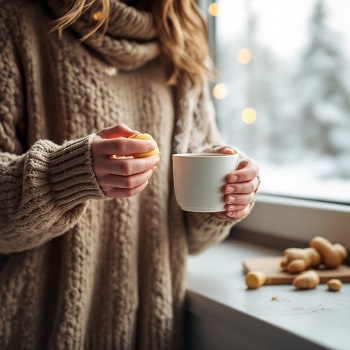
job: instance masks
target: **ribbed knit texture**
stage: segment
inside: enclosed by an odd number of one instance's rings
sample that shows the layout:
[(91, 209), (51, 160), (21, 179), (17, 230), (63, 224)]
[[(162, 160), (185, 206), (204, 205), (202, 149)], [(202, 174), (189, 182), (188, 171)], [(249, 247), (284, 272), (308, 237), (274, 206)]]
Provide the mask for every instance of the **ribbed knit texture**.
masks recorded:
[[(112, 13), (107, 35), (100, 45), (89, 42), (80, 45), (78, 39), (84, 31), (87, 13), (74, 27), (63, 32), (63, 38), (59, 40), (56, 33), (48, 34), (51, 21), (65, 9), (52, 0), (45, 2), (7, 0), (0, 3), (0, 254), (0, 349), (143, 349), (148, 350), (183, 349), (183, 309), (185, 290), (185, 262), (187, 253), (197, 253), (224, 238), (235, 221), (220, 219), (213, 214), (184, 213), (177, 206), (172, 185), (171, 154), (219, 144), (208, 88), (190, 90), (183, 81), (174, 90), (166, 85), (166, 71), (161, 59), (152, 18), (149, 13), (141, 12), (112, 0)], [(92, 168), (90, 146), (95, 132), (122, 122), (134, 129), (152, 134), (162, 152), (162, 159), (147, 188), (139, 195), (129, 198), (106, 199), (99, 186)]]

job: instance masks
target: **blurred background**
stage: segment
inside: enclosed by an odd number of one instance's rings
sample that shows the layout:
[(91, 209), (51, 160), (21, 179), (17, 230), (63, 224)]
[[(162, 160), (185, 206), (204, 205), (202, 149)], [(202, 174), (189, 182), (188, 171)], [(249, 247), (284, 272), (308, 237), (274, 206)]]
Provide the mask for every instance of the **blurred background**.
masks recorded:
[(212, 86), (213, 99), (216, 105), (218, 125), (227, 144), (234, 145), (259, 162), (262, 177), (261, 192), (274, 195), (350, 204), (350, 32), (349, 27), (350, 1), (342, 0), (219, 0), (215, 2), (203, 0), (200, 5), (207, 18), (211, 51), (218, 73), (217, 81)]

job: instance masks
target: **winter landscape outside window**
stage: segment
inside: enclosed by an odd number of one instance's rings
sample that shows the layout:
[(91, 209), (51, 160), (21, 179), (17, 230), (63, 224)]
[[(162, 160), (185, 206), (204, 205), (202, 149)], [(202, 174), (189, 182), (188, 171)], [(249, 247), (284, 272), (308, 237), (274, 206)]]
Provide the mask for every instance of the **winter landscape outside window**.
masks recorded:
[(216, 106), (218, 122), (225, 141), (241, 149), (259, 162), (262, 177), (261, 192), (269, 194), (346, 204), (350, 204), (350, 33), (348, 22), (350, 11), (350, 0), (219, 0), (215, 3), (206, 3), (213, 58), (218, 71), (218, 78), (213, 87), (213, 95)]

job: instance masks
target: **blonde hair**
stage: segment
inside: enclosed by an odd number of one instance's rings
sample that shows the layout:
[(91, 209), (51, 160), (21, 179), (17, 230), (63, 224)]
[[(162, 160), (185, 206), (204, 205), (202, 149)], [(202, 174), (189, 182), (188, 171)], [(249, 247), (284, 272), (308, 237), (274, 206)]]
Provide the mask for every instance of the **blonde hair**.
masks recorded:
[[(176, 83), (179, 78), (187, 78), (191, 83), (195, 84), (202, 80), (204, 74), (212, 78), (214, 75), (211, 69), (206, 64), (209, 58), (209, 52), (207, 42), (207, 28), (203, 17), (199, 9), (194, 0), (143, 0), (142, 5), (152, 12), (156, 26), (158, 30), (161, 49), (163, 55), (170, 64), (168, 83), (172, 85)], [(102, 37), (107, 29), (110, 9), (110, 0), (75, 0), (71, 9), (63, 16), (54, 22), (53, 30), (57, 30), (60, 37), (63, 30), (72, 24), (87, 10), (91, 7), (97, 10), (99, 15), (97, 20), (95, 20), (90, 32), (81, 39), (83, 41), (99, 31)]]
[(86, 11), (91, 7), (99, 9), (98, 14), (99, 14), (98, 19), (94, 21), (95, 25), (92, 28), (92, 30), (79, 40), (84, 41), (102, 28), (103, 33), (105, 32), (108, 25), (109, 16), (110, 8), (110, 0), (75, 0), (73, 5), (71, 9), (64, 15), (58, 19), (53, 22), (54, 26), (53, 25), (52, 31), (57, 31), (60, 38), (62, 35), (62, 31), (71, 25)]

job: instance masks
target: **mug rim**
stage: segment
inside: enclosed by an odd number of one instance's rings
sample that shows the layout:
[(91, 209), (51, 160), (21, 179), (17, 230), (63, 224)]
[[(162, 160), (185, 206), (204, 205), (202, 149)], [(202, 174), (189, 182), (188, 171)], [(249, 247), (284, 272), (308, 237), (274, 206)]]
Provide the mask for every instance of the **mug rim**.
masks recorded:
[(231, 154), (227, 154), (215, 152), (205, 152), (203, 153), (178, 153), (171, 155), (174, 157), (188, 158), (192, 157), (202, 157), (203, 155), (206, 156), (214, 156), (227, 157), (238, 156), (238, 154), (237, 153)]

